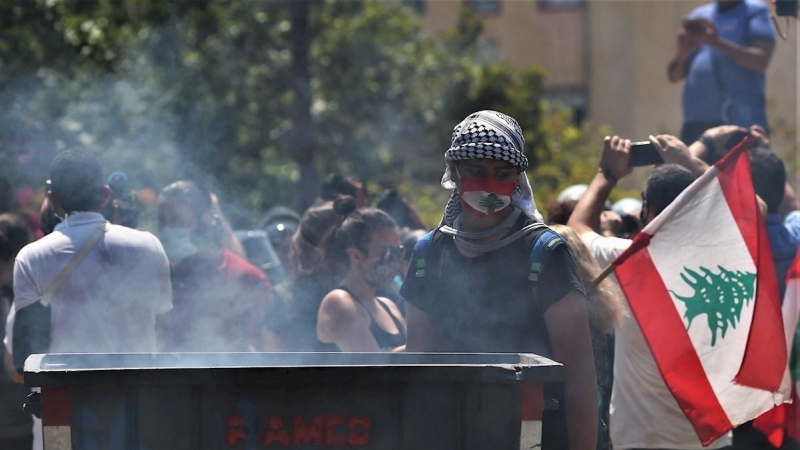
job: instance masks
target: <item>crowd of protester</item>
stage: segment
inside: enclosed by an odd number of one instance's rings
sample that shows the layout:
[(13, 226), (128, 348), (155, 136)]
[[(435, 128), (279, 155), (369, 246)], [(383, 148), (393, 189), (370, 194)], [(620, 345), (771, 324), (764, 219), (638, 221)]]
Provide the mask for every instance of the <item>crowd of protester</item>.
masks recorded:
[[(630, 173), (631, 140), (616, 136), (605, 138), (595, 178), (565, 189), (541, 217), (528, 178), (523, 135), (515, 119), (493, 111), (473, 113), (455, 128), (441, 185), (454, 191), (438, 224), (424, 224), (414, 207), (395, 191), (387, 190), (373, 199), (359, 180), (333, 173), (321, 183), (318, 203), (303, 212), (279, 205), (267, 212), (258, 230), (232, 230), (215, 195), (196, 182), (182, 179), (164, 187), (158, 198), (157, 234), (136, 230), (139, 212), (126, 197), (124, 173), (105, 177), (97, 159), (79, 150), (63, 151), (51, 164), (47, 196), (36, 225), (11, 211), (10, 185), (0, 185), (0, 328), (4, 337), (3, 371), (0, 375), (0, 449), (30, 449), (33, 444), (32, 418), (20, 409), (28, 391), (20, 384), (25, 357), (34, 352), (129, 352), (534, 352), (564, 363), (564, 386), (547, 394), (565, 406), (544, 419), (543, 448), (703, 449), (693, 428), (671, 394), (613, 276), (594, 284), (603, 269), (632, 244), (632, 238), (745, 135), (752, 139), (749, 151), (754, 189), (763, 213), (782, 296), (787, 272), (800, 247), (800, 204), (769, 139), (763, 102), (763, 75), (744, 73), (730, 64), (764, 72), (775, 38), (761, 11), (749, 2), (721, 1), (697, 10), (678, 38), (678, 53), (667, 69), (671, 82), (688, 77), (683, 137), (660, 135), (649, 138), (661, 161), (644, 184), (641, 199), (608, 200), (618, 182)], [(746, 426), (712, 444), (710, 448), (771, 448), (763, 438)], [(752, 17), (750, 26), (729, 39), (751, 39), (752, 47), (740, 46), (715, 34), (714, 21)], [(696, 105), (696, 91), (727, 79), (727, 86), (717, 86), (708, 111)], [(754, 86), (737, 106), (727, 104), (737, 85), (749, 83)]]
[[(25, 356), (35, 352), (248, 351), (404, 351), (409, 330), (406, 321), (410, 308), (414, 351), (531, 351), (554, 356), (547, 317), (537, 324), (528, 311), (496, 302), (528, 293), (508, 277), (526, 278), (507, 267), (517, 258), (526, 267), (530, 242), (522, 246), (522, 254), (505, 254), (494, 244), (515, 234), (512, 223), (542, 223), (534, 204), (516, 205), (497, 233), (469, 235), (463, 212), (449, 220), (447, 211), (437, 229), (454, 244), (445, 258), (453, 277), (430, 269), (424, 285), (424, 256), (411, 251), (428, 230), (413, 207), (395, 192), (384, 192), (373, 207), (362, 185), (349, 177), (330, 176), (321, 189), (321, 201), (300, 215), (282, 206), (263, 220), (263, 238), (273, 260), (265, 265), (259, 247), (243, 245), (226, 221), (215, 196), (193, 181), (176, 181), (163, 189), (158, 199), (158, 238), (121, 223), (118, 208), (103, 208), (109, 194), (96, 159), (78, 150), (61, 153), (51, 166), (48, 198), (42, 208), (39, 226), (45, 237), (32, 243), (30, 224), (16, 213), (0, 213), (0, 273), (6, 368), (0, 388), (1, 405), (21, 404), (27, 394), (20, 377)], [(588, 332), (599, 406), (598, 448), (695, 448), (697, 437), (665, 385), (634, 319), (627, 313), (621, 293), (610, 276), (588, 293), (585, 288), (631, 243), (631, 238), (731, 147), (731, 139), (746, 133), (755, 140), (750, 152), (754, 188), (762, 205), (781, 289), (785, 290), (785, 274), (800, 245), (800, 205), (764, 130), (758, 125), (745, 129), (735, 126), (717, 126), (689, 145), (668, 134), (650, 138), (665, 164), (655, 168), (644, 188), (642, 200), (627, 198), (612, 204), (607, 200), (617, 182), (629, 173), (630, 141), (616, 136), (607, 138), (601, 151), (597, 176), (587, 184), (567, 187), (548, 208), (547, 222), (567, 247), (542, 275), (562, 287), (535, 296), (545, 312), (574, 291), (585, 304)], [(446, 177), (464, 183), (472, 179), (515, 179), (524, 170), (508, 170), (509, 162), (453, 154)], [(30, 448), (31, 418), (9, 406), (0, 413), (1, 442), (21, 448)], [(512, 311), (522, 329), (534, 325), (541, 336), (523, 344), (510, 317), (491, 312), (499, 309)], [(500, 270), (494, 283), (482, 283), (483, 300), (475, 284), (455, 274), (477, 272), (477, 280), (493, 278), (489, 266)], [(447, 207), (468, 210), (476, 206), (463, 198)], [(70, 283), (52, 288), (67, 269)], [(486, 261), (487, 269), (475, 268), (475, 255)], [(751, 431), (739, 448), (753, 448)], [(725, 436), (714, 447), (736, 444)], [(275, 265), (281, 266), (282, 279), (276, 279)], [(468, 261), (460, 267), (455, 251)], [(425, 292), (434, 278), (438, 288)], [(489, 329), (490, 338), (474, 329)], [(70, 264), (84, 253), (79, 265)]]
[[(800, 245), (800, 205), (764, 129), (757, 125), (747, 129), (736, 126), (717, 126), (689, 145), (668, 134), (650, 138), (664, 162), (653, 171), (644, 187), (642, 200), (626, 198), (612, 204), (608, 199), (616, 183), (629, 173), (630, 141), (616, 136), (605, 139), (596, 177), (587, 184), (567, 187), (547, 209), (545, 221), (566, 245), (561, 257), (551, 256), (545, 278), (562, 286), (536, 296), (545, 312), (543, 323), (531, 319), (528, 311), (497, 303), (500, 298), (526, 295), (509, 277), (527, 278), (507, 268), (517, 258), (526, 267), (530, 242), (521, 239), (523, 252), (506, 254), (495, 244), (515, 234), (513, 222), (535, 225), (542, 222), (534, 203), (507, 208), (516, 212), (497, 233), (469, 235), (463, 210), (450, 219), (445, 211), (432, 247), (455, 244), (443, 256), (428, 255), (428, 275), (420, 262), (425, 256), (412, 251), (419, 240), (431, 237), (412, 205), (394, 191), (383, 192), (373, 204), (363, 185), (351, 178), (332, 174), (322, 186), (319, 202), (300, 215), (286, 207), (274, 208), (262, 222), (262, 242), (269, 250), (266, 261), (261, 247), (247, 244), (254, 234), (232, 231), (215, 196), (193, 181), (177, 181), (162, 189), (158, 199), (157, 237), (122, 223), (119, 209), (103, 206), (110, 194), (97, 160), (82, 151), (65, 151), (52, 163), (48, 196), (40, 216), (41, 239), (32, 241), (36, 232), (18, 213), (0, 213), (0, 273), (5, 350), (3, 379), (0, 385), (0, 443), (30, 449), (31, 418), (16, 408), (27, 396), (20, 377), (25, 356), (37, 352), (356, 351), (404, 351), (408, 340), (412, 351), (535, 351), (555, 357), (546, 313), (574, 291), (585, 304), (590, 361), (594, 367), (599, 408), (597, 448), (695, 448), (700, 443), (666, 386), (612, 276), (587, 293), (586, 288), (614, 258), (630, 245), (631, 238), (731, 147), (731, 140), (745, 132), (755, 140), (750, 152), (754, 187), (763, 208), (781, 290), (785, 289), (785, 274)], [(453, 154), (446, 176), (462, 184), (472, 179), (515, 179), (523, 170), (508, 171), (509, 162)], [(498, 309), (510, 310), (521, 321), (518, 328), (538, 327), (540, 336), (527, 344), (521, 342), (511, 317), (491, 313)], [(491, 279), (490, 265), (500, 270), (495, 283), (476, 284), (455, 274), (474, 272)], [(451, 266), (452, 276), (431, 269), (439, 257)], [(472, 210), (464, 195), (447, 209)], [(714, 448), (736, 444), (730, 437), (723, 437)], [(67, 267), (69, 281), (52, 289)], [(476, 269), (474, 256), (486, 261), (487, 268)], [(752, 448), (752, 433), (740, 448)], [(491, 339), (474, 329), (491, 330)], [(489, 297), (481, 301), (479, 288)], [(77, 266), (69, 261), (82, 256)]]

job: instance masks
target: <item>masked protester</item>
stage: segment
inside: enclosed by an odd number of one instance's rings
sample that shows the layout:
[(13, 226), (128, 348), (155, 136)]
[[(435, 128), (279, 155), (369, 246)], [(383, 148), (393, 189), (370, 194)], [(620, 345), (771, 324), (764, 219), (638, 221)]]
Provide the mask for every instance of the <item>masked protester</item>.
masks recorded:
[(223, 246), (224, 230), (215, 212), (210, 194), (191, 181), (178, 181), (168, 186), (161, 192), (158, 210), (159, 236), (171, 265), (174, 309), (161, 321), (159, 329), (163, 351), (210, 352), (272, 350), (267, 344), (272, 341), (261, 327), (261, 319), (272, 295), (271, 286), (264, 273)]
[(376, 209), (356, 210), (356, 203), (352, 198), (346, 197), (334, 201), (334, 209), (344, 217), (342, 223), (332, 234), (326, 247), (325, 263), (346, 266), (347, 271), (342, 284), (325, 296), (319, 310), (317, 326), (318, 339), (322, 342), (335, 344), (340, 351), (355, 352), (400, 351), (404, 349), (406, 332), (404, 319), (396, 305), (388, 298), (376, 296), (378, 291), (390, 285), (399, 268), (403, 253), (396, 224), (388, 214)]
[(445, 154), (447, 168), (442, 180), (443, 187), (453, 190), (440, 225), (416, 244), (401, 294), (407, 300), (408, 352), (467, 352), (536, 353), (564, 364), (563, 390), (546, 388), (545, 396), (559, 400), (560, 410), (554, 415), (544, 415), (542, 448), (595, 449), (598, 425), (597, 386), (582, 282), (563, 239), (544, 224), (536, 208), (532, 191), (525, 172), (528, 162), (524, 153), (524, 137), (518, 124), (512, 117), (493, 111), (481, 111), (471, 115), (455, 127), (450, 148)]

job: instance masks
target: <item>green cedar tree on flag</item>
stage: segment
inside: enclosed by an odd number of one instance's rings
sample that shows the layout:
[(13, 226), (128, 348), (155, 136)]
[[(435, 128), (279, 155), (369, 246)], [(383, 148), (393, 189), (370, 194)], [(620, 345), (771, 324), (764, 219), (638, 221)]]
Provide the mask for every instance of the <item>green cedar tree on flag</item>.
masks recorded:
[(737, 425), (753, 419), (787, 401), (790, 390), (785, 339), (782, 328), (773, 325), (782, 321), (778, 285), (764, 221), (758, 210), (746, 147), (748, 140), (737, 146), (693, 183), (635, 237), (630, 247), (614, 261), (615, 273), (667, 386), (693, 426), (703, 445), (708, 445)]

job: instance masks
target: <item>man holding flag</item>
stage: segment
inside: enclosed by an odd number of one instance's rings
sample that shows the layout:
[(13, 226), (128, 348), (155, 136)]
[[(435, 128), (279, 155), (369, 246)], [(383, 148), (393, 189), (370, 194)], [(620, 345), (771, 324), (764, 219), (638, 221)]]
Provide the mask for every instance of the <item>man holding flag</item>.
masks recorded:
[[(614, 387), (611, 402), (611, 434), (615, 449), (662, 448), (687, 449), (729, 445), (727, 433), (732, 427), (757, 416), (786, 400), (786, 355), (782, 330), (770, 325), (780, 320), (777, 281), (751, 182), (746, 152), (740, 147), (706, 173), (704, 162), (692, 157), (684, 144), (672, 136), (650, 137), (667, 164), (657, 168), (650, 177), (644, 195), (643, 220), (648, 226), (634, 241), (600, 237), (593, 232), (595, 219), (617, 180), (628, 173), (629, 143), (618, 138), (606, 139), (598, 173), (567, 224), (579, 232), (601, 265), (608, 265), (616, 256), (616, 273), (635, 318), (629, 318), (617, 333)], [(693, 174), (702, 176), (693, 184)]]
[[(616, 331), (615, 340), (614, 376), (610, 412), (610, 433), (614, 449), (673, 449), (690, 450), (703, 448), (690, 424), (667, 388), (634, 317), (628, 315)], [(614, 136), (605, 140), (600, 159), (600, 169), (576, 207), (567, 224), (579, 234), (601, 267), (605, 267), (630, 246), (631, 240), (612, 237), (604, 237), (595, 232), (599, 226), (600, 212), (618, 180), (631, 172), (628, 162), (630, 149), (630, 143)], [(691, 171), (679, 165), (671, 164), (658, 168), (648, 180), (643, 198), (642, 223), (650, 221), (677, 197), (695, 178)], [(730, 445), (730, 439), (725, 437), (707, 448), (715, 449)], [(668, 154), (681, 155), (678, 149)], [(669, 158), (670, 162), (686, 158)], [(703, 166), (694, 169), (702, 173)]]

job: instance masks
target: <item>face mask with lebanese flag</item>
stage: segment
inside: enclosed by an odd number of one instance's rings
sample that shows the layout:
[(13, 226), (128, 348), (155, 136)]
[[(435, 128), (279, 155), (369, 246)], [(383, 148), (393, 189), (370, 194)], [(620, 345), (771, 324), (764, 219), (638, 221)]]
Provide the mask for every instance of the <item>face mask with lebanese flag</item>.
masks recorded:
[(500, 212), (511, 204), (512, 200), (512, 195), (516, 187), (515, 181), (503, 181), (490, 178), (483, 178), (463, 177), (461, 180), (461, 187), (463, 191), (459, 194), (459, 198), (462, 204), (472, 213), (481, 216), (486, 216)]

